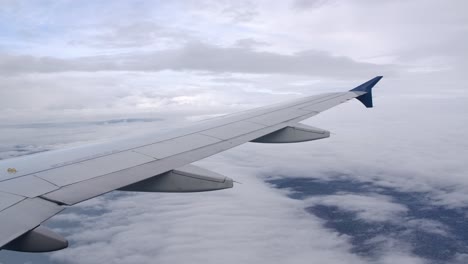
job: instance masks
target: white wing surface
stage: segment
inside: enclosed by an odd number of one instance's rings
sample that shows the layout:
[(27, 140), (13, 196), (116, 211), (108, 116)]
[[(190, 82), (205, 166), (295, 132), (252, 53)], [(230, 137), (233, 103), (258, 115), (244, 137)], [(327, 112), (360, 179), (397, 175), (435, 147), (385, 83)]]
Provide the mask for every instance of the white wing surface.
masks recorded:
[(189, 164), (247, 142), (274, 143), (285, 143), (307, 141), (329, 137), (329, 131), (303, 125), (298, 122), (354, 98), (358, 99), (367, 107), (372, 107), (372, 87), (383, 77), (379, 76), (347, 92), (322, 94), (210, 120), (162, 136), (146, 135), (133, 138), (62, 150), (46, 152), (0, 161), (0, 248), (4, 249), (31, 252), (41, 252), (61, 249), (68, 246), (66, 239), (39, 225), (67, 207), (114, 190), (156, 192), (188, 192), (218, 190), (233, 187), (232, 179)]

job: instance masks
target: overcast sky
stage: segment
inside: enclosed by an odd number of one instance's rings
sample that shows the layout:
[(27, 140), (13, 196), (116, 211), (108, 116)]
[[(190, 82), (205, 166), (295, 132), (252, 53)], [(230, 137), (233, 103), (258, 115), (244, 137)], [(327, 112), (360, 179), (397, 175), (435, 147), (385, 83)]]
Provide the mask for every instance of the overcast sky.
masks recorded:
[[(82, 205), (80, 211), (61, 214), (51, 224), (72, 223), (74, 228), (58, 229), (71, 237), (75, 244), (69, 249), (45, 256), (59, 263), (103, 263), (110, 259), (115, 263), (147, 263), (154, 260), (159, 263), (314, 263), (366, 263), (370, 261), (353, 253), (347, 238), (322, 226), (319, 220), (306, 215), (303, 209), (311, 204), (339, 205), (348, 202), (345, 207), (367, 221), (397, 221), (409, 209), (384, 196), (344, 194), (298, 201), (289, 199), (284, 192), (269, 187), (262, 179), (267, 176), (328, 178), (331, 172), (349, 175), (354, 179), (414, 192), (429, 192), (431, 203), (452, 208), (465, 208), (468, 204), (468, 142), (466, 138), (468, 131), (468, 26), (468, 1), (434, 1), (430, 0), (382, 1), (361, 0), (351, 1), (317, 0), (273, 1), (45, 1), (0, 0), (0, 157), (4, 158), (112, 137), (156, 126), (162, 129), (205, 118), (323, 92), (347, 90), (378, 75), (385, 76), (374, 91), (375, 109), (365, 109), (356, 100), (330, 110), (305, 122), (333, 132), (330, 139), (310, 143), (275, 146), (250, 144), (200, 162), (204, 166), (245, 182), (228, 191), (188, 195), (135, 194), (116, 198), (98, 198)], [(371, 261), (381, 263), (426, 263), (407, 248), (392, 244), (380, 257)], [(99, 121), (134, 118), (147, 121), (104, 126)], [(102, 214), (92, 214), (93, 210), (104, 210)]]

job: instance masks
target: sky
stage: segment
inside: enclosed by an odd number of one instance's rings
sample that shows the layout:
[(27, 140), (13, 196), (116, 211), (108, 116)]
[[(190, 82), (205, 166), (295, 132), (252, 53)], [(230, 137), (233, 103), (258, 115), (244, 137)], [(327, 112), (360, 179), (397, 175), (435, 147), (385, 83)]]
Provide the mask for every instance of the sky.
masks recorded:
[[(468, 140), (468, 74), (468, 21), (466, 1), (409, 0), (405, 1), (333, 0), (249, 1), (21, 1), (0, 0), (0, 159), (89, 143), (152, 129), (169, 130), (203, 119), (324, 92), (346, 91), (378, 75), (385, 76), (374, 90), (374, 108), (367, 109), (353, 100), (303, 122), (333, 132), (329, 139), (299, 144), (247, 144), (195, 163), (239, 181), (233, 189), (209, 193), (171, 194), (112, 193), (80, 204), (51, 219), (45, 224), (71, 240), (70, 249), (41, 255), (0, 252), (0, 263), (220, 263), (465, 263), (468, 259), (468, 241), (456, 237), (463, 232), (455, 222), (466, 222), (468, 201)], [(457, 243), (451, 254), (435, 257), (418, 249), (428, 241), (408, 242), (408, 234), (419, 234), (420, 230)], [(380, 232), (361, 239), (349, 228), (350, 223), (399, 231)], [(345, 231), (333, 220), (335, 216), (349, 224)], [(335, 210), (331, 218), (324, 218), (324, 208)], [(408, 202), (404, 197), (419, 197), (416, 202)], [(436, 217), (425, 214), (436, 207)], [(370, 250), (361, 250), (366, 245), (376, 245)]]

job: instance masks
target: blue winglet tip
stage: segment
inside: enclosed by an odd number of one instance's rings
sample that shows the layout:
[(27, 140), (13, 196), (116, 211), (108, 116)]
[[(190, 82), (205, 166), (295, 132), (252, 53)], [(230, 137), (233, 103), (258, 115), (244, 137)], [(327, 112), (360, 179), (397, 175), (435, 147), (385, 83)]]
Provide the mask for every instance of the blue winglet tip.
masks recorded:
[(351, 90), (349, 91), (357, 91), (370, 92), (373, 87), (384, 77), (382, 76), (378, 76), (358, 86)]
[(363, 94), (357, 97), (356, 98), (368, 108), (372, 108), (373, 106), (372, 93), (372, 89), (380, 80), (384, 76), (378, 76), (362, 84), (351, 90), (349, 91), (354, 91), (365, 92), (365, 94)]

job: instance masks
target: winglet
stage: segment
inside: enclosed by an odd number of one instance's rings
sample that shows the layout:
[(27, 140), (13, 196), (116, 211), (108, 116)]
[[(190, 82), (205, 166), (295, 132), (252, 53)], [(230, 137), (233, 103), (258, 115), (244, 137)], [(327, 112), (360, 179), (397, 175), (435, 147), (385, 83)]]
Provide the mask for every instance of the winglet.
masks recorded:
[(362, 84), (351, 90), (349, 91), (360, 92), (366, 92), (355, 99), (357, 99), (361, 102), (368, 108), (372, 108), (373, 106), (372, 93), (372, 89), (380, 80), (383, 76), (378, 76)]

